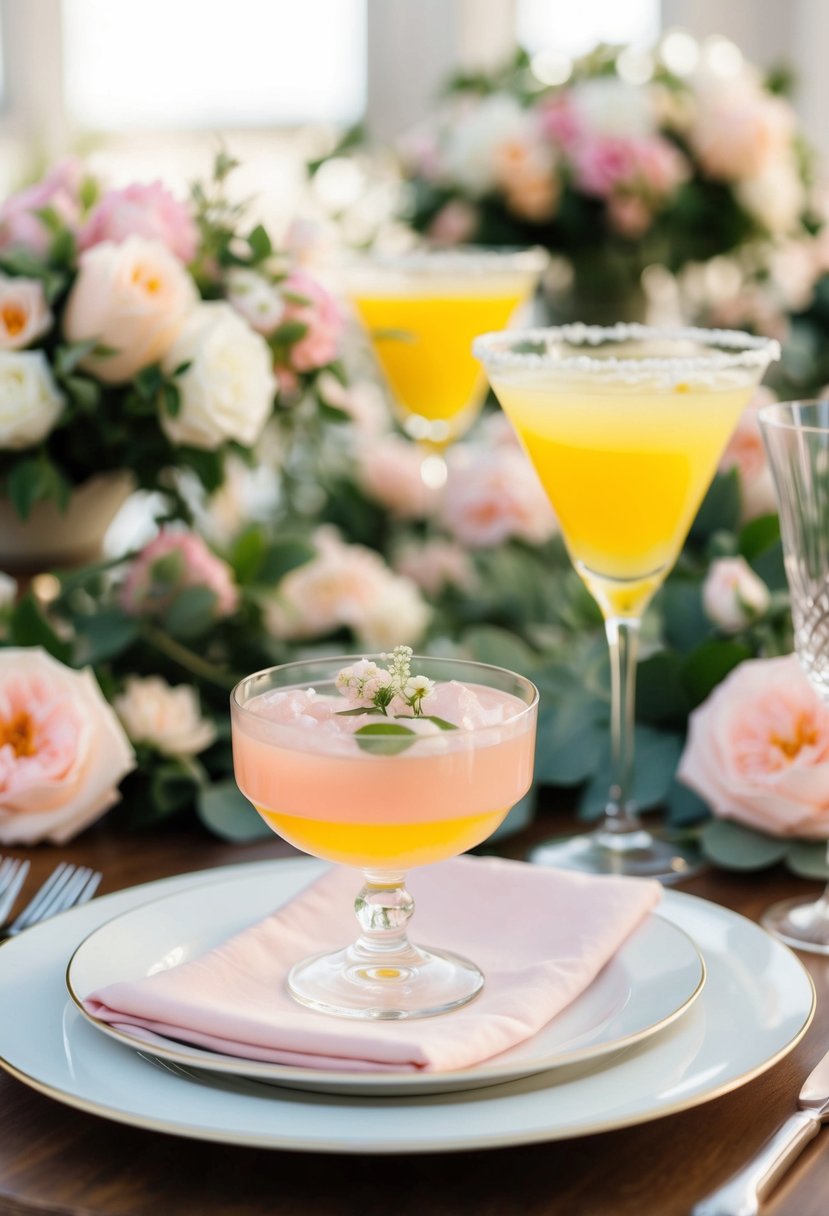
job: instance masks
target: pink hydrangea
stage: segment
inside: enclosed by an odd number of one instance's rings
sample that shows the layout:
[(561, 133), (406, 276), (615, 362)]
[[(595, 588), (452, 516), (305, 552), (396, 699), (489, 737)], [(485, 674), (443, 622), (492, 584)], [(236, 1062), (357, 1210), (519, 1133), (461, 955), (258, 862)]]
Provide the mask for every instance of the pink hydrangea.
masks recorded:
[[(124, 611), (136, 615), (155, 615), (166, 610), (181, 590), (190, 587), (207, 587), (216, 595), (215, 613), (217, 617), (228, 616), (234, 612), (238, 604), (238, 592), (230, 567), (212, 553), (203, 540), (194, 532), (179, 532), (163, 529), (140, 553), (131, 565), (122, 585), (120, 599)], [(173, 563), (172, 578), (159, 579), (157, 565), (165, 558), (178, 559)]]
[(52, 209), (65, 224), (72, 227), (78, 222), (80, 211), (78, 197), (83, 175), (79, 162), (69, 159), (60, 162), (40, 181), (10, 196), (0, 207), (0, 248), (24, 247), (39, 255), (46, 253), (51, 237), (49, 230), (36, 213), (46, 208)]
[(79, 233), (79, 247), (85, 249), (106, 241), (120, 243), (134, 235), (161, 240), (182, 262), (189, 263), (195, 256), (198, 244), (198, 232), (190, 207), (185, 203), (178, 201), (159, 180), (148, 184), (134, 183), (125, 188), (106, 192), (95, 206)]
[(286, 295), (283, 322), (298, 321), (307, 326), (307, 332), (290, 348), (289, 357), (290, 370), (298, 372), (310, 372), (331, 363), (338, 355), (344, 327), (344, 318), (340, 308), (333, 296), (315, 279), (302, 270), (295, 270), (284, 283), (282, 289)]
[(445, 526), (457, 541), (474, 549), (492, 548), (511, 538), (521, 539), (531, 544), (542, 544), (557, 531), (557, 523), (548, 499), (528, 459), (522, 450), (506, 445), (491, 450), (478, 448), (473, 445), (460, 445), (451, 453), (449, 477), (444, 492), (442, 515)]

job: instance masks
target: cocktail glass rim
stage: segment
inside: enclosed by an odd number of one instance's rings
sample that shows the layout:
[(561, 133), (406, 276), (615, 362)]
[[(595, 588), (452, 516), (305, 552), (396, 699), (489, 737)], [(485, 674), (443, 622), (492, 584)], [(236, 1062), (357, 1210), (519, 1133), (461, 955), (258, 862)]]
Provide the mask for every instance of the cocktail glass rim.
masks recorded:
[[(737, 330), (634, 323), (618, 323), (607, 327), (574, 322), (566, 325), (499, 331), (478, 336), (473, 345), (473, 353), (489, 370), (512, 369), (542, 370), (597, 377), (635, 380), (652, 372), (680, 376), (764, 366), (780, 358), (781, 348), (778, 340)], [(706, 349), (685, 355), (600, 356), (582, 353), (562, 353), (560, 347), (598, 347), (612, 344), (649, 341), (692, 342)], [(516, 349), (529, 344), (542, 345), (543, 350)]]
[[(381, 663), (387, 656), (382, 652), (361, 654), (324, 655), (295, 660), (282, 664), (275, 664), (243, 677), (233, 688), (230, 695), (232, 708), (246, 719), (256, 723), (260, 734), (264, 726), (266, 735), (273, 737), (273, 741), (285, 740), (289, 746), (292, 739), (308, 735), (301, 727), (274, 720), (250, 708), (250, 702), (243, 701), (240, 694), (243, 687), (278, 672), (288, 672), (292, 669), (306, 669), (315, 666), (330, 668), (331, 674), (325, 681), (331, 683), (337, 670), (364, 659)], [(495, 742), (501, 737), (504, 727), (517, 725), (521, 719), (535, 710), (539, 701), (539, 692), (533, 681), (523, 674), (501, 666), (449, 655), (440, 656), (413, 654), (411, 660), (415, 674), (425, 674), (418, 670), (418, 664), (450, 664), (464, 667), (474, 671), (499, 673), (524, 686), (530, 693), (530, 700), (523, 702), (521, 708), (502, 722), (463, 729), (464, 742), (474, 740), (475, 745), (485, 745), (491, 736)], [(424, 735), (418, 737), (418, 754), (423, 755), (430, 742), (441, 737), (441, 750), (445, 749), (446, 735), (437, 736)], [(279, 691), (307, 688), (312, 681), (308, 679), (278, 686)], [(315, 745), (313, 750), (325, 755), (324, 750)], [(477, 682), (486, 687), (490, 687), (484, 678)], [(342, 736), (332, 736), (341, 741)], [(342, 698), (345, 707), (347, 698)]]
[[(807, 433), (829, 434), (829, 397), (774, 402), (762, 407), (758, 412), (758, 421), (767, 427)], [(805, 422), (791, 413), (795, 409), (815, 410), (817, 406), (824, 406), (827, 420), (824, 424)]]
[(418, 277), (443, 276), (457, 272), (486, 275), (505, 271), (538, 275), (542, 273), (550, 261), (550, 254), (541, 246), (503, 246), (466, 245), (455, 247), (415, 247), (398, 251), (367, 250), (353, 255), (342, 264), (347, 281), (350, 274), (371, 271), (400, 273)]

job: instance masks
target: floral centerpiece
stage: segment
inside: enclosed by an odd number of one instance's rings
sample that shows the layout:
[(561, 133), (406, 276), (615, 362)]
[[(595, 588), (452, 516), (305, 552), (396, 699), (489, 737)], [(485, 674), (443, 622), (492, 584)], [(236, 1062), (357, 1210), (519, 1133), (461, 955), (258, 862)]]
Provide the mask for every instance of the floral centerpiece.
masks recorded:
[(335, 368), (343, 322), (331, 297), (288, 251), (277, 252), (263, 226), (246, 223), (243, 209), (229, 202), (224, 188), (234, 162), (220, 154), (211, 185), (195, 187), (188, 201), (178, 201), (158, 182), (107, 191), (75, 162), (60, 164), (42, 180), (0, 205), (0, 501), (23, 521), (41, 504), (53, 503), (52, 526), (80, 489), (112, 473), (130, 486), (164, 492), (170, 516), (189, 514), (179, 475), (185, 469), (210, 493), (222, 484), (228, 454), (249, 455), (275, 411), (309, 387), (323, 368)]
[[(699, 48), (688, 35), (669, 34), (652, 53), (603, 46), (578, 61), (521, 52), (504, 69), (489, 75), (461, 75), (451, 82), (436, 112), (403, 139), (400, 149), (404, 177), (408, 185), (406, 216), (417, 231), (440, 243), (540, 244), (568, 261), (572, 274), (580, 320), (642, 319), (625, 315), (625, 301), (638, 295), (643, 268), (658, 264), (673, 272), (741, 250), (756, 261), (758, 246), (810, 239), (819, 224), (812, 188), (812, 166), (780, 77), (766, 78), (743, 61), (732, 44)], [(596, 311), (605, 302), (607, 316)]]

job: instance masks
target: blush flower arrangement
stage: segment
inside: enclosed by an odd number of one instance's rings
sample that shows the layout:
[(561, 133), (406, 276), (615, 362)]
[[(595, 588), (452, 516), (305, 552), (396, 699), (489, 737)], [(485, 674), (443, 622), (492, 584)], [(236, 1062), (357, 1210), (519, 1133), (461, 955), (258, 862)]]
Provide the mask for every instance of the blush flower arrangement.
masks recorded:
[(158, 182), (108, 190), (73, 161), (56, 166), (44, 179), (0, 204), (0, 496), (22, 520), (40, 503), (53, 503), (63, 512), (77, 489), (108, 473), (128, 474), (132, 486), (164, 492), (171, 518), (190, 514), (178, 475), (185, 469), (209, 493), (221, 486), (230, 453), (249, 457), (272, 416), (312, 387), (322, 370), (337, 373), (343, 322), (334, 298), (286, 252), (277, 251), (263, 225), (247, 222), (244, 208), (229, 202), (226, 184), (235, 162), (220, 153), (211, 183), (195, 185), (188, 200), (177, 200)]
[(674, 272), (740, 252), (768, 267), (770, 251), (795, 243), (811, 248), (820, 221), (810, 160), (781, 76), (765, 76), (744, 61), (736, 47), (699, 46), (687, 35), (668, 34), (651, 52), (603, 45), (574, 63), (561, 56), (519, 54), (505, 68), (489, 74), (460, 75), (450, 82), (434, 113), (404, 138), (398, 150), (406, 185), (404, 215), (416, 231), (441, 244), (542, 245), (567, 261), (583, 319), (601, 321), (600, 307), (620, 321), (626, 298), (637, 312), (641, 273), (646, 266), (661, 265)]

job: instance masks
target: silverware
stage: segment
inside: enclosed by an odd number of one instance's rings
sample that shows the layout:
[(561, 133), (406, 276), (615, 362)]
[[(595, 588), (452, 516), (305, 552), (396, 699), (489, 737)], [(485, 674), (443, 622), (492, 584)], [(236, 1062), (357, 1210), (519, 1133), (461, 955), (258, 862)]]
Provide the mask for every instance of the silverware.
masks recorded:
[(798, 1098), (799, 1108), (766, 1143), (748, 1164), (693, 1208), (692, 1216), (756, 1216), (762, 1199), (769, 1193), (808, 1142), (817, 1136), (823, 1123), (829, 1120), (829, 1052), (827, 1052), (805, 1081)]
[(0, 863), (0, 924), (4, 921), (10, 913), (28, 872), (30, 864), (28, 860), (23, 861), (15, 859), (5, 858)]
[[(87, 902), (94, 894), (102, 878), (102, 874), (87, 867), (78, 867), (64, 862), (59, 864), (18, 916), (11, 924), (0, 929), (0, 940), (15, 936), (24, 930), (58, 913)], [(7, 915), (22, 882), (21, 878), (8, 906), (1, 905), (3, 916)], [(26, 869), (30, 863), (24, 862)]]

